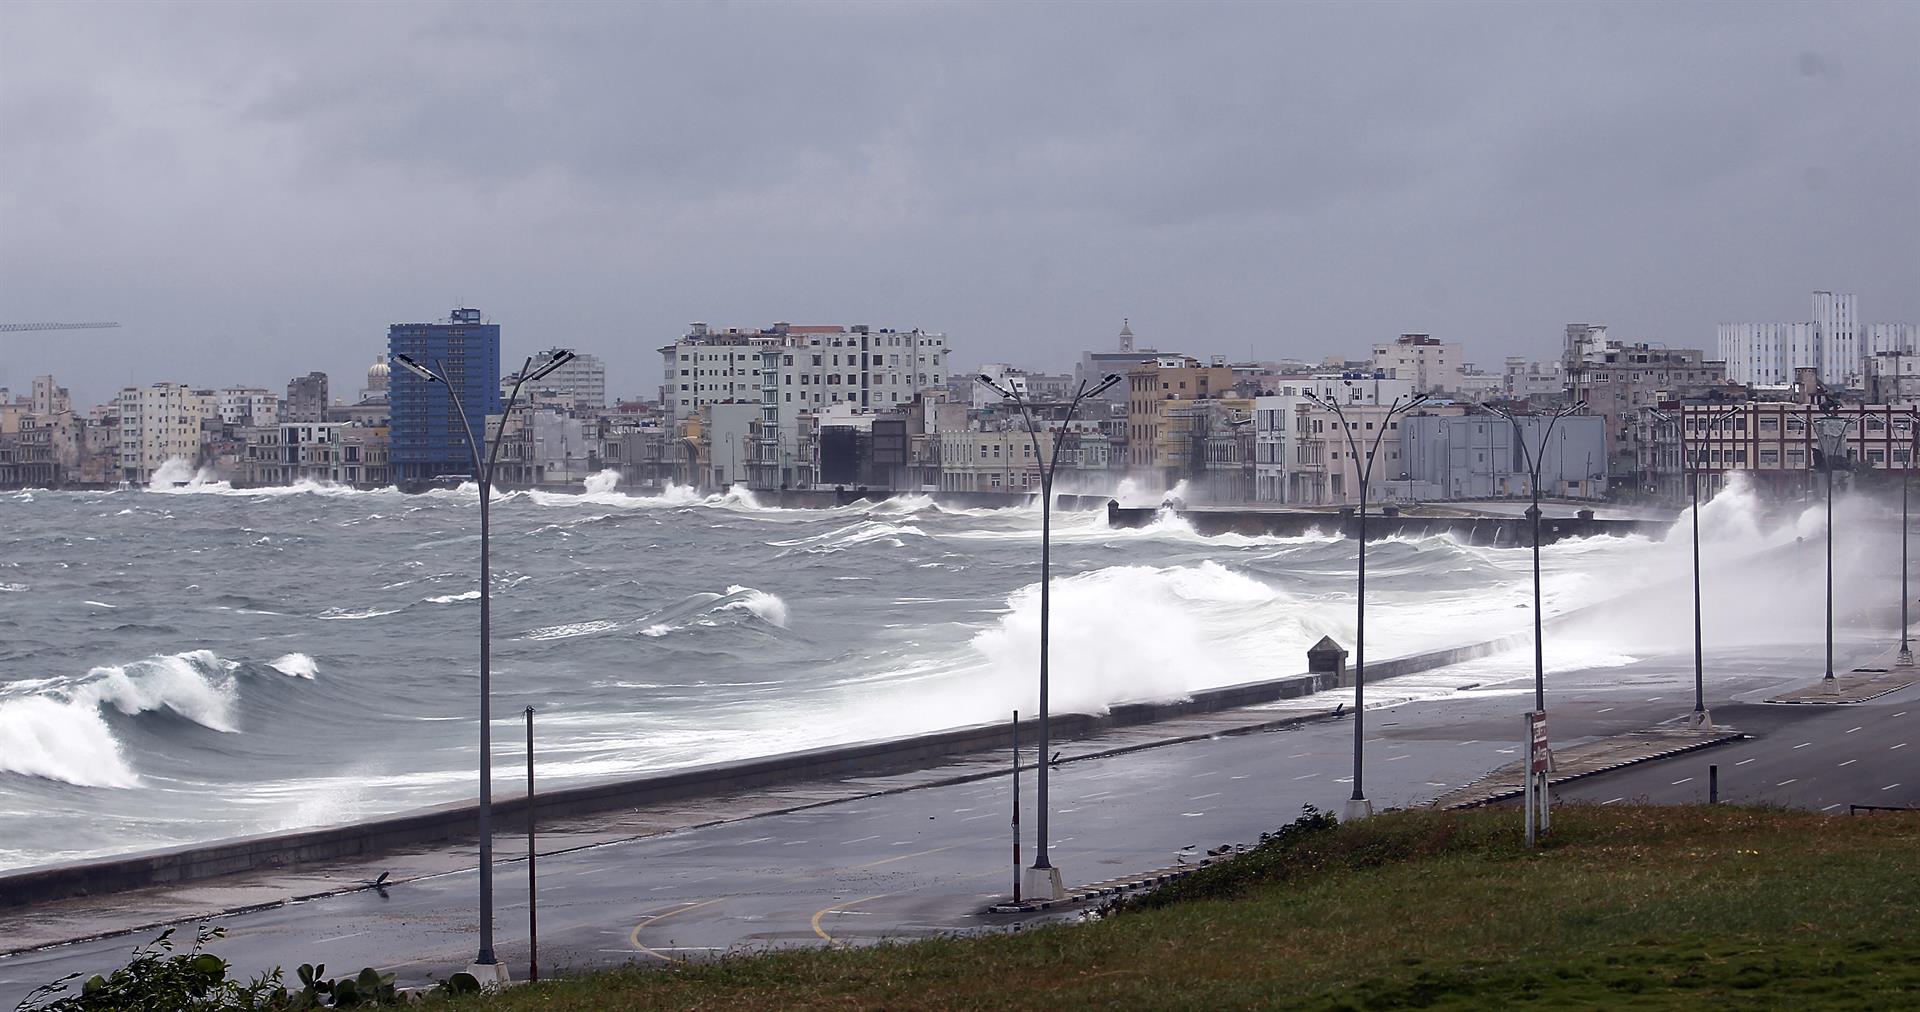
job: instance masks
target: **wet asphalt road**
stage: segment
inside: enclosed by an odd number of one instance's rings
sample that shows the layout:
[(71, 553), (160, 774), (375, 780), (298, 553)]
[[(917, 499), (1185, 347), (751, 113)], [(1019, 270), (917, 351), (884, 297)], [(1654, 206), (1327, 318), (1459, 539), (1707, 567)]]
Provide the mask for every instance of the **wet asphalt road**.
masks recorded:
[[(1013, 874), (1009, 781), (1001, 778), (873, 797), (539, 858), (540, 963), (545, 971), (684, 959), (718, 952), (975, 930), (1013, 922), (981, 911), (1009, 895)], [(1305, 804), (1337, 812), (1351, 792), (1353, 728), (1350, 716), (1058, 765), (1052, 773), (1051, 857), (1070, 886), (1163, 867), (1220, 844), (1247, 843), (1296, 817)], [(1709, 687), (1718, 720), (1760, 737), (1559, 787), (1562, 799), (1685, 801), (1699, 798), (1708, 761), (1722, 763), (1722, 799), (1776, 801), (1825, 809), (1866, 800), (1914, 803), (1920, 780), (1910, 753), (1920, 745), (1918, 686), (1859, 707), (1762, 706), (1752, 702), (1811, 669), (1810, 657), (1775, 652), (1768, 658), (1717, 657)], [(241, 974), (323, 960), (337, 974), (368, 965), (396, 971), (403, 984), (424, 984), (465, 966), (476, 954), (475, 872), (462, 872), (366, 891), (218, 918), (229, 934), (216, 948)], [(1485, 660), (1417, 678), (1446, 689), (1439, 698), (1390, 705), (1404, 682), (1381, 683), (1370, 694), (1365, 766), (1367, 792), (1381, 809), (1421, 803), (1517, 757), (1521, 712), (1531, 704), (1531, 673), (1511, 660), (1490, 667)], [(1665, 657), (1625, 666), (1554, 674), (1550, 699), (1557, 742), (1680, 720), (1691, 703), (1690, 658)], [(141, 935), (78, 943), (0, 959), (0, 1008), (9, 1008), (28, 988), (70, 972), (92, 973), (118, 965)], [(525, 863), (496, 868), (497, 954), (521, 978), (528, 966)], [(1032, 861), (1035, 776), (1021, 777), (1025, 859)]]

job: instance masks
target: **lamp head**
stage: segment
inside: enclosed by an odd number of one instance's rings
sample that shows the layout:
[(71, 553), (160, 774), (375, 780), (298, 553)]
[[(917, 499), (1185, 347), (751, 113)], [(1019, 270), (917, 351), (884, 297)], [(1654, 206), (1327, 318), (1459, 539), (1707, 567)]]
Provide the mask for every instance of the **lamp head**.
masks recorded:
[(1822, 455), (1830, 462), (1843, 454), (1846, 436), (1853, 423), (1852, 419), (1840, 416), (1829, 415), (1814, 419), (1812, 424)]
[(392, 356), (394, 360), (411, 373), (430, 382), (441, 382), (441, 377), (420, 365), (410, 357), (404, 354), (397, 353)]
[(534, 381), (544, 377), (565, 364), (577, 357), (573, 351), (563, 349), (556, 351), (546, 363), (525, 378), (526, 382)]

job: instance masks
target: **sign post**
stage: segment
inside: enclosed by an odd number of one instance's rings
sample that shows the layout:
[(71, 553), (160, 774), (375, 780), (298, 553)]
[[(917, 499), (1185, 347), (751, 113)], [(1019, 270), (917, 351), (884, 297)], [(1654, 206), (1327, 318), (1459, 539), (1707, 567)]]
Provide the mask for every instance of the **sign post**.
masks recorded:
[(1530, 849), (1535, 846), (1538, 835), (1547, 831), (1549, 819), (1548, 788), (1548, 774), (1551, 766), (1546, 723), (1546, 714), (1542, 711), (1530, 711), (1525, 714), (1526, 730), (1526, 750), (1524, 790), (1526, 846)]

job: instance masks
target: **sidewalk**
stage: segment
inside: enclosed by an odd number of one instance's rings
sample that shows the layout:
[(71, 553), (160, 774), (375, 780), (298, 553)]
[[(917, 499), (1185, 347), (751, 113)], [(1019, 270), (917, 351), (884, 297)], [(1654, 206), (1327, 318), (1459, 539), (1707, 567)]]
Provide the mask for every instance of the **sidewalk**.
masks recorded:
[[(1639, 731), (1591, 740), (1566, 748), (1552, 749), (1553, 768), (1549, 775), (1550, 786), (1609, 771), (1745, 738), (1739, 731), (1671, 728)], [(1446, 810), (1458, 810), (1518, 796), (1524, 792), (1523, 761), (1503, 765), (1480, 780), (1435, 799), (1430, 807)]]

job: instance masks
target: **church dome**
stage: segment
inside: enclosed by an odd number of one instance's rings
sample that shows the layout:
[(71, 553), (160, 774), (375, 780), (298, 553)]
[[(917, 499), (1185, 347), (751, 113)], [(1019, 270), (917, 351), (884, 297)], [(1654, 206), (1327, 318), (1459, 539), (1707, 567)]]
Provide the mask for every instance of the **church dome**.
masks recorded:
[(381, 355), (367, 371), (367, 389), (375, 391), (387, 390), (389, 386), (390, 367), (385, 356)]

